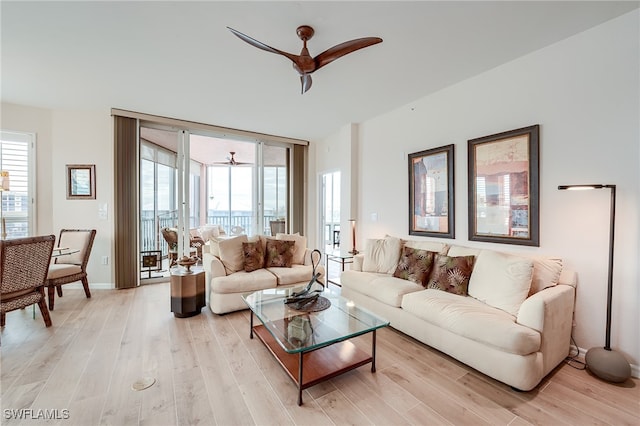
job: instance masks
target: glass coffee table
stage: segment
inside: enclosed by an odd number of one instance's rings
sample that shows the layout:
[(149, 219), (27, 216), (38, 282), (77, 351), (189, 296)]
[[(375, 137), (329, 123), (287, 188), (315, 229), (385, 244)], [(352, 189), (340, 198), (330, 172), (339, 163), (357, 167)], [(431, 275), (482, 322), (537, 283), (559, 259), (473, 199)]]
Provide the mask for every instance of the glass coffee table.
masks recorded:
[[(277, 360), (298, 387), (298, 405), (302, 405), (302, 390), (361, 366), (371, 363), (371, 371), (375, 373), (376, 330), (389, 325), (388, 321), (331, 292), (326, 291), (320, 294), (332, 303), (327, 309), (316, 312), (305, 312), (297, 310), (283, 302), (290, 294), (301, 288), (269, 289), (243, 295), (244, 300), (251, 310), (250, 339), (256, 334)], [(372, 334), (371, 354), (356, 347), (349, 339), (368, 333)], [(254, 326), (254, 315), (261, 321)]]

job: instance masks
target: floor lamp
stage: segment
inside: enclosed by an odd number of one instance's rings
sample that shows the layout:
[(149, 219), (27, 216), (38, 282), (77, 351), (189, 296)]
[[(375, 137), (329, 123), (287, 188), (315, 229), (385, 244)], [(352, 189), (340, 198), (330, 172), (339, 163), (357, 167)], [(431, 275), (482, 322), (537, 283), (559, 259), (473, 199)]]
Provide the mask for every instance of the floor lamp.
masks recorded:
[(609, 246), (608, 282), (607, 303), (606, 326), (606, 338), (604, 348), (600, 347), (595, 347), (588, 350), (585, 356), (585, 361), (587, 366), (592, 373), (604, 380), (617, 383), (626, 381), (631, 375), (631, 369), (629, 363), (620, 352), (612, 350), (610, 346), (613, 273), (615, 215), (616, 193), (616, 185), (611, 185), (595, 184), (593, 185), (564, 185), (558, 186), (558, 190), (579, 190), (602, 189), (611, 189), (610, 231)]
[(9, 172), (1, 169), (0, 174), (0, 212), (1, 234), (1, 239), (6, 239), (7, 234), (6, 231), (6, 226), (5, 219), (3, 216), (1, 193), (5, 191), (9, 191)]

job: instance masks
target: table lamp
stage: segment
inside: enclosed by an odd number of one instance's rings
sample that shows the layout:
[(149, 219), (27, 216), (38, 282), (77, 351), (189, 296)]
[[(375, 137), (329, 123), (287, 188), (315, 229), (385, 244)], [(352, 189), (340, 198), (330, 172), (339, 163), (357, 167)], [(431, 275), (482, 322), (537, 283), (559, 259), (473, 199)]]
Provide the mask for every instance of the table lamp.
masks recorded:
[(562, 185), (558, 186), (558, 190), (579, 190), (602, 189), (611, 189), (610, 231), (609, 246), (608, 283), (606, 325), (606, 338), (604, 347), (595, 347), (588, 350), (585, 356), (585, 362), (589, 370), (594, 374), (604, 380), (617, 383), (626, 381), (631, 375), (631, 371), (630, 364), (620, 352), (612, 350), (610, 346), (611, 319), (613, 277), (614, 234), (615, 226), (616, 185), (591, 184), (593, 185)]

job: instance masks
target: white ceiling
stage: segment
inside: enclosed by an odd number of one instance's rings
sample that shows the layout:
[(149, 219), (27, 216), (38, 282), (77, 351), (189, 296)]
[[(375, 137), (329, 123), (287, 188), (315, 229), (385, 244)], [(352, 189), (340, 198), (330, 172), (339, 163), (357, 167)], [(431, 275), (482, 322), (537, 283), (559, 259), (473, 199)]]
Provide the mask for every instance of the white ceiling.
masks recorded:
[[(15, 2), (1, 1), (1, 101), (47, 108), (92, 109), (118, 108), (234, 128), (315, 141), (332, 133), (344, 124), (360, 122), (403, 105), (637, 8), (638, 2), (587, 1), (549, 2), (455, 2), (416, 1), (412, 2), (267, 2)], [(251, 47), (227, 31), (227, 25), (278, 49), (298, 54), (302, 46), (294, 31), (301, 24), (314, 26), (315, 34), (307, 46), (313, 56), (342, 41), (368, 36), (380, 36), (385, 42), (345, 56), (313, 74), (314, 83), (310, 91), (301, 96), (299, 78), (286, 58)]]

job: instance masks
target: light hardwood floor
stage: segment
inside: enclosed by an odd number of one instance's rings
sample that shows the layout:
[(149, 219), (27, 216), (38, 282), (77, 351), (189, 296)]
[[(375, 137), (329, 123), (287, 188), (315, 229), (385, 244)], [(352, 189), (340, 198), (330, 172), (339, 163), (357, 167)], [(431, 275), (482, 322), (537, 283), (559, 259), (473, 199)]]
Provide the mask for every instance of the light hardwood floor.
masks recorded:
[[(37, 309), (33, 320), (31, 308), (9, 313), (1, 333), (1, 424), (122, 425), (290, 425), (376, 424), (381, 425), (584, 425), (591, 424), (640, 425), (640, 381), (635, 378), (619, 386), (602, 382), (588, 373), (563, 364), (530, 393), (517, 392), (432, 349), (389, 328), (378, 332), (377, 372), (372, 374), (368, 365), (303, 392), (304, 406), (296, 406), (297, 389), (258, 339), (249, 340), (249, 321), (247, 311), (218, 316), (204, 308), (201, 315), (186, 319), (175, 319), (170, 311), (169, 284), (153, 284), (130, 290), (94, 290), (92, 299), (86, 299), (81, 289), (65, 289), (64, 297), (56, 299), (56, 309), (52, 313), (53, 327), (46, 328)], [(20, 421), (10, 417), (22, 408), (22, 415), (43, 416), (42, 409), (69, 419)], [(131, 390), (133, 382), (147, 376), (155, 378), (157, 383), (143, 391)], [(362, 336), (357, 343), (370, 350), (370, 336)]]

